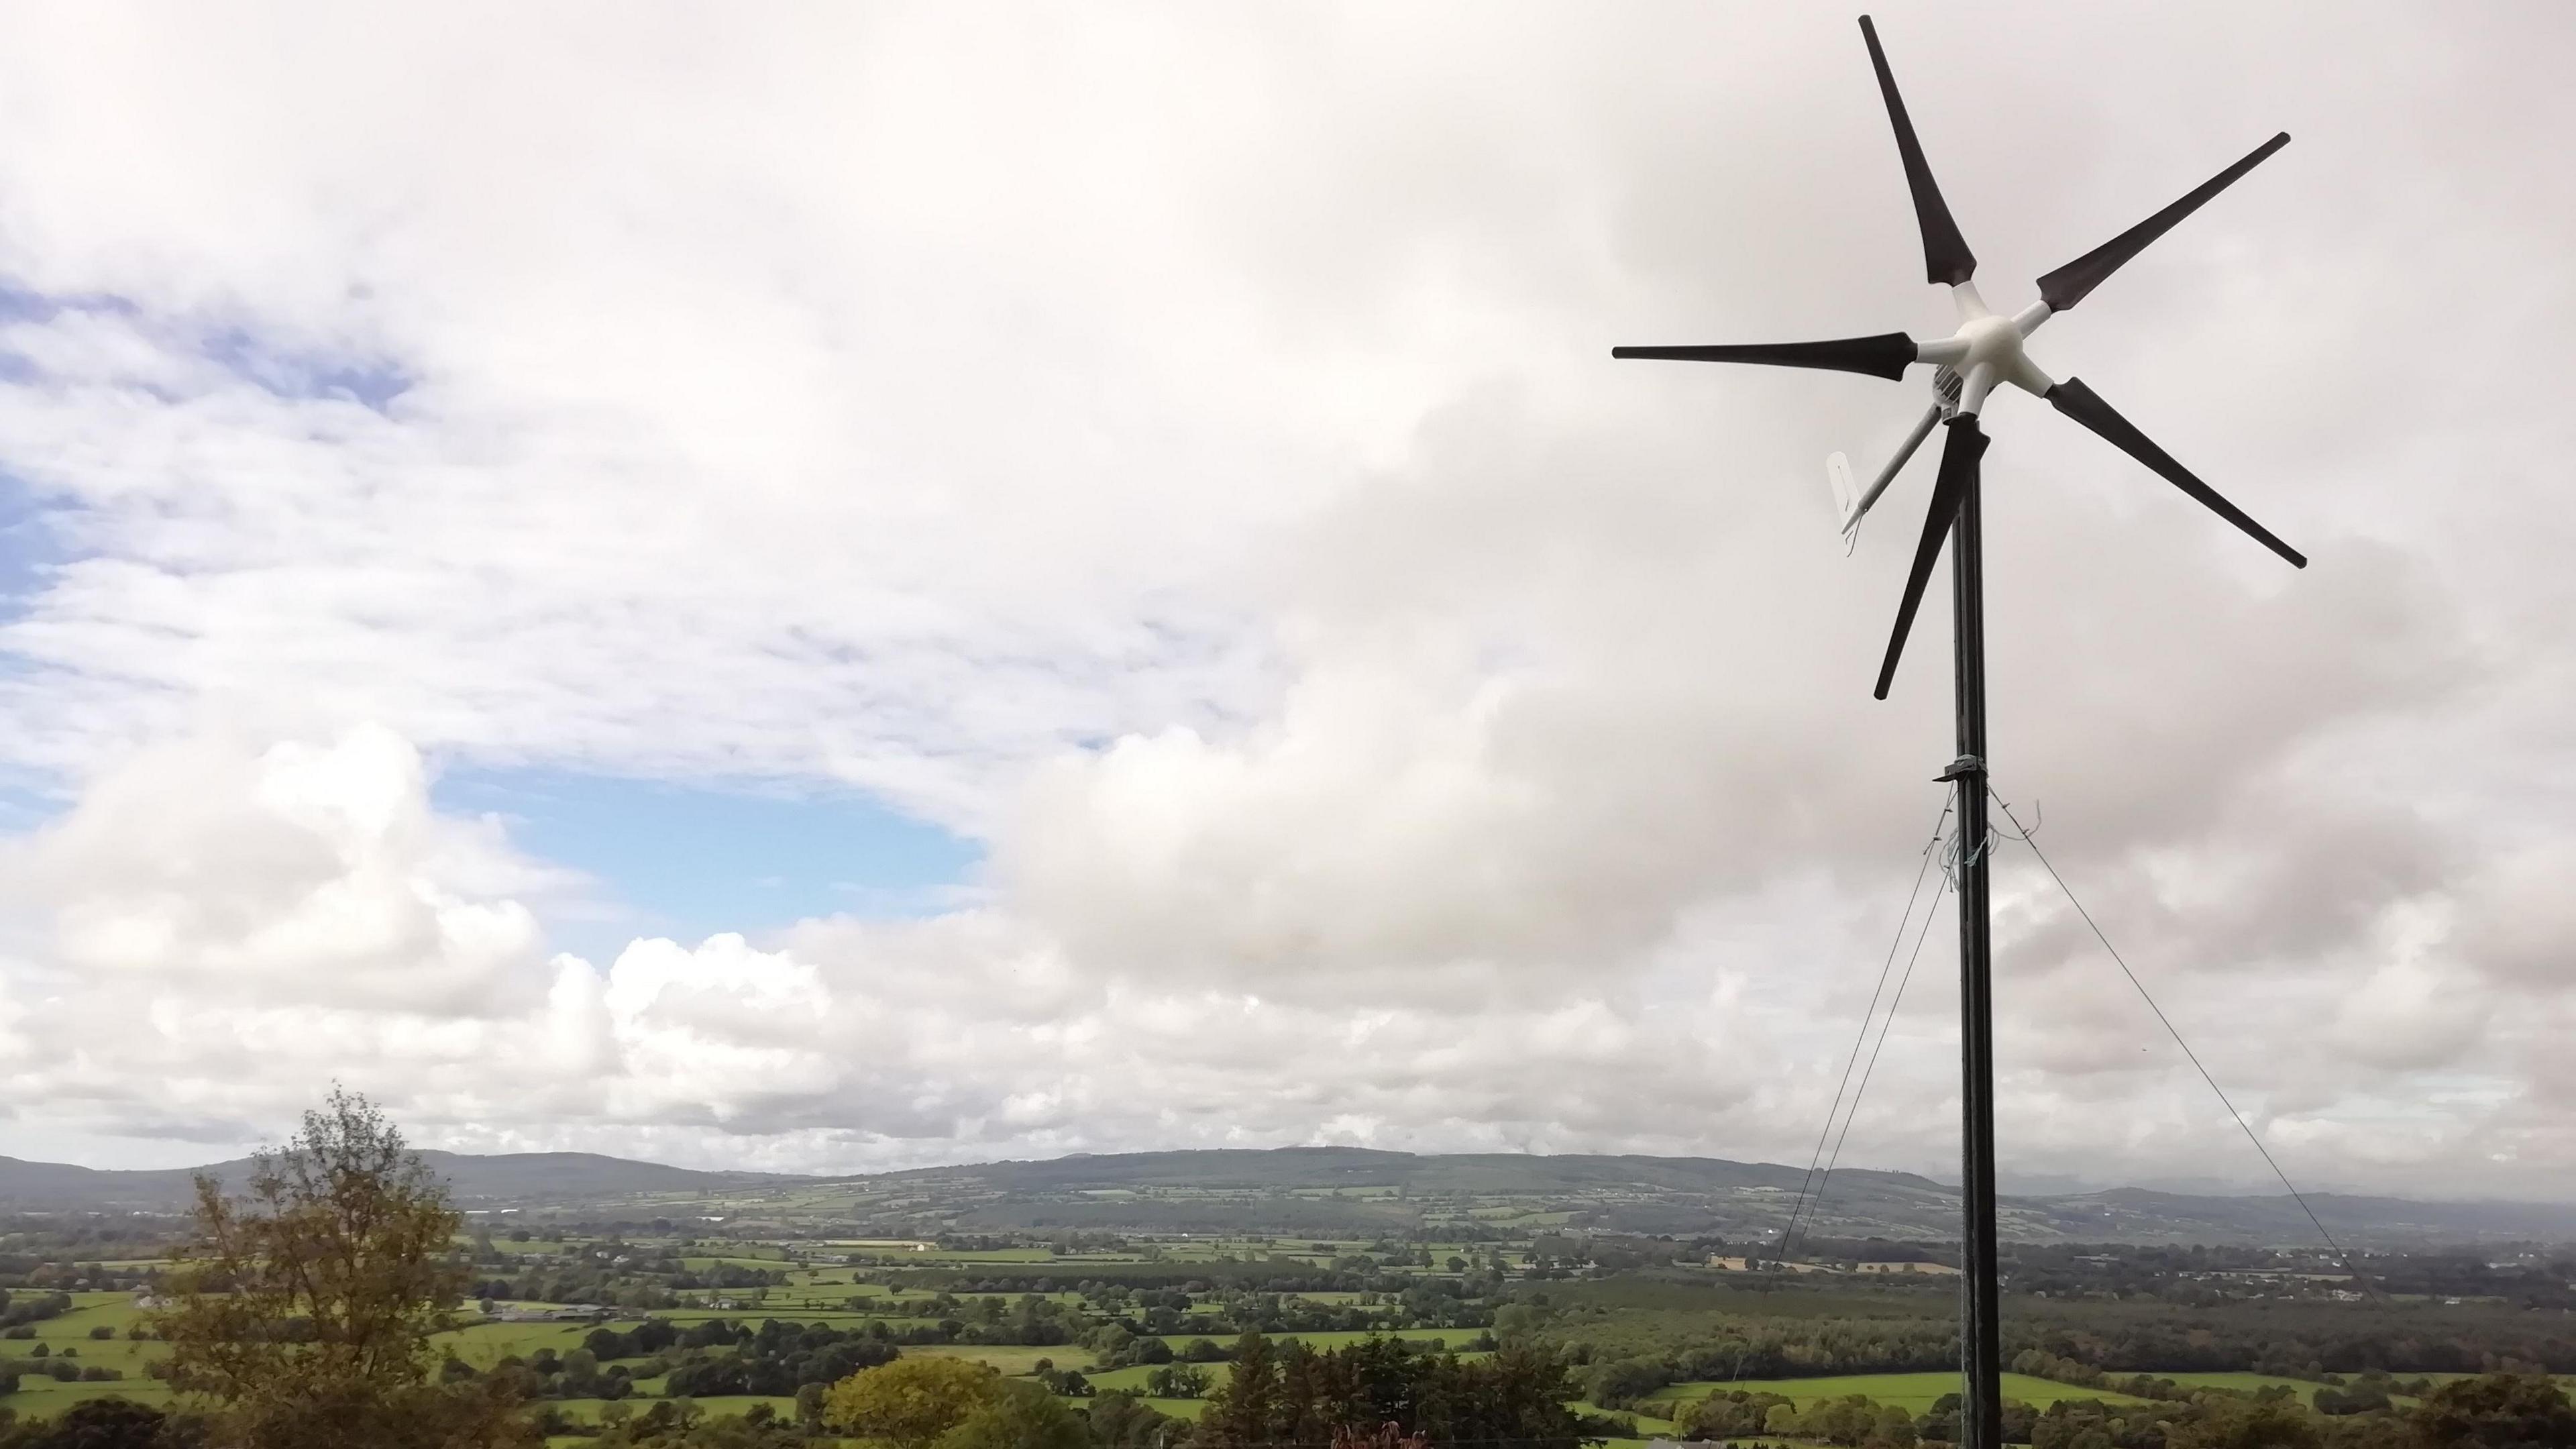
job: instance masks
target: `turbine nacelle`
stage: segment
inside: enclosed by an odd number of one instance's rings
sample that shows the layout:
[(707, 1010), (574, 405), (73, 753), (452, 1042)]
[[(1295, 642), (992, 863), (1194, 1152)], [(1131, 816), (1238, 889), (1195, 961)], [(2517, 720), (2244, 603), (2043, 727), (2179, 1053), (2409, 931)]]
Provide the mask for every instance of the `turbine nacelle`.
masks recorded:
[(2033, 394), (2139, 461), (2297, 567), (2307, 560), (2183, 467), (2077, 378), (2054, 381), (2028, 358), (2024, 341), (2050, 317), (2071, 307), (2142, 249), (2289, 141), (2283, 132), (2170, 205), (2098, 248), (2038, 279), (2040, 299), (2009, 318), (1992, 312), (1974, 285), (1976, 262), (1934, 181), (1871, 20), (1859, 21), (1893, 129), (1924, 244), (1927, 281), (1949, 287), (1961, 321), (1951, 337), (1920, 343), (1901, 333), (1797, 343), (1614, 348), (1613, 357), (1749, 363), (1848, 371), (1897, 380), (1912, 363), (1934, 363), (1935, 402), (1867, 489), (1852, 493), (1847, 464), (1837, 455), (1828, 464), (1849, 536), (1937, 424), (1948, 431), (1930, 509), (1875, 692), (1885, 698), (1934, 561), (1965, 499), (1977, 489), (1987, 439), (1978, 418), (1993, 389), (2009, 384)]

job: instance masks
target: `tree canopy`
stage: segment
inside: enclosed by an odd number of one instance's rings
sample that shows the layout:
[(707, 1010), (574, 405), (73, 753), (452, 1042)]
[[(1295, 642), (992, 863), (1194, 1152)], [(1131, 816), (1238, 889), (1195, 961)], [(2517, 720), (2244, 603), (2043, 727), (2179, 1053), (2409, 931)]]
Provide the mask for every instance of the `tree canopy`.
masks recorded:
[(213, 1443), (279, 1449), (365, 1444), (390, 1449), (463, 1449), (535, 1443), (534, 1432), (483, 1382), (433, 1383), (430, 1336), (446, 1326), (464, 1280), (450, 1250), (461, 1221), (441, 1185), (379, 1110), (361, 1096), (336, 1089), (284, 1147), (255, 1154), (245, 1196), (231, 1199), (212, 1176), (197, 1177), (193, 1238), (174, 1277), (178, 1305), (155, 1318), (155, 1329), (169, 1343), (172, 1386), (214, 1401)]

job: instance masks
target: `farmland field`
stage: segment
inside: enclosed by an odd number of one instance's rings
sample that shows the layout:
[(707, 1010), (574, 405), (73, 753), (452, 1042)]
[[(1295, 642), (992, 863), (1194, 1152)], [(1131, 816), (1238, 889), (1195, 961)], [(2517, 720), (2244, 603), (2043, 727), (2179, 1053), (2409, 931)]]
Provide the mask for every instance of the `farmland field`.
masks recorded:
[[(620, 1303), (603, 1322), (475, 1322), (432, 1339), (477, 1373), (516, 1359), (515, 1386), (582, 1422), (600, 1416), (601, 1375), (631, 1386), (612, 1414), (647, 1415), (676, 1383), (714, 1416), (791, 1407), (783, 1387), (824, 1383), (885, 1352), (973, 1361), (1025, 1379), (1041, 1364), (1085, 1374), (1094, 1390), (1143, 1393), (1153, 1366), (1092, 1367), (1158, 1342), (1179, 1356), (1204, 1339), (1224, 1348), (1246, 1330), (1328, 1351), (1386, 1336), (1464, 1354), (1496, 1334), (1564, 1350), (1569, 1406), (1634, 1405), (1602, 1416), (1653, 1436), (1716, 1382), (1751, 1344), (1755, 1374), (1840, 1365), (1940, 1365), (1955, 1331), (1955, 1286), (1870, 1270), (1947, 1251), (1937, 1243), (1878, 1235), (1895, 1217), (1776, 1273), (1714, 1270), (1761, 1244), (1721, 1222), (1735, 1207), (1649, 1162), (1665, 1185), (1488, 1190), (1515, 1167), (1480, 1165), (1469, 1189), (1411, 1192), (1366, 1185), (1188, 1188), (1158, 1182), (987, 1190), (970, 1178), (909, 1178), (885, 1192), (784, 1184), (686, 1208), (626, 1204), (597, 1219), (569, 1209), (527, 1219), (523, 1242), (470, 1222), (454, 1244), (479, 1300), (520, 1309)], [(2538, 1360), (2574, 1369), (2562, 1326), (2576, 1278), (2545, 1253), (2421, 1256), (2394, 1312), (2339, 1301), (2318, 1254), (2303, 1249), (2135, 1250), (2089, 1242), (2008, 1246), (2022, 1291), (2008, 1298), (2007, 1351), (2070, 1342), (2116, 1366), (2189, 1342), (2192, 1361), (2249, 1370), (2257, 1362)], [(62, 1383), (35, 1369), (3, 1407), (36, 1419), (102, 1394), (166, 1403), (167, 1388), (146, 1373), (168, 1350), (132, 1337), (135, 1294), (158, 1290), (179, 1223), (35, 1214), (0, 1222), (0, 1245), (19, 1266), (0, 1287), (41, 1296), (0, 1358), (115, 1369), (119, 1381)], [(1853, 1394), (1919, 1414), (1957, 1386), (1954, 1372), (1765, 1377), (1727, 1386), (1778, 1392), (1801, 1404)], [(2143, 1402), (2036, 1377), (2007, 1376), (2005, 1394), (2034, 1408), (2073, 1399)], [(2305, 1403), (2317, 1385), (2249, 1372), (2158, 1375), (2188, 1386), (2244, 1391), (2285, 1384)], [(1195, 1420), (1203, 1399), (1149, 1399), (1160, 1413)], [(1080, 1207), (1079, 1228), (1006, 1226)], [(1919, 1188), (1901, 1182), (1872, 1189), (1870, 1213)], [(1343, 1178), (1379, 1162), (1302, 1157)], [(2403, 1254), (2383, 1254), (2370, 1266), (2384, 1280), (2411, 1271)], [(621, 1331), (622, 1342), (573, 1356), (599, 1326)], [(1015, 1173), (1100, 1173), (1108, 1167), (1022, 1164)], [(1195, 1365), (1220, 1387), (1230, 1370), (1219, 1360)], [(78, 1286), (61, 1312), (50, 1295), (54, 1284)], [(631, 1335), (649, 1317), (670, 1330)]]
[[(1954, 1372), (1921, 1372), (1725, 1382), (1701, 1381), (1678, 1384), (1648, 1399), (1649, 1405), (1682, 1405), (1715, 1392), (1738, 1389), (1787, 1396), (1802, 1407), (1818, 1399), (1837, 1398), (1856, 1394), (1922, 1414), (1941, 1396), (1958, 1392), (1960, 1376)], [(2026, 1375), (2002, 1374), (2004, 1397), (2042, 1409), (2062, 1400), (2098, 1400), (2107, 1404), (2138, 1405), (2149, 1402), (2132, 1396), (2082, 1388)]]

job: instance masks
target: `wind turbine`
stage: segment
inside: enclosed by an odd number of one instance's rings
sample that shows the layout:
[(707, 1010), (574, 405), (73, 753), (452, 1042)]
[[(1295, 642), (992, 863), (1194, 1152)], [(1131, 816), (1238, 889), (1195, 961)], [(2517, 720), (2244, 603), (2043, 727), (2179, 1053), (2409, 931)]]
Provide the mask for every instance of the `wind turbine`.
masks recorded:
[(1933, 364), (1933, 402), (1900, 449), (1865, 490), (1853, 494), (1839, 456), (1828, 466), (1844, 504), (1843, 530), (1850, 535), (1937, 423), (1947, 432), (1928, 512), (1874, 691), (1885, 699), (1945, 535), (1952, 540), (1957, 757), (1939, 778), (1956, 784), (1959, 799), (1963, 1146), (1962, 1449), (1999, 1449), (2002, 1443), (1992, 1090), (1993, 1079), (1980, 475), (1987, 440), (1979, 416), (1995, 389), (2008, 384), (2034, 394), (2161, 476), (2297, 567), (2307, 560), (2174, 459), (2077, 378), (2053, 380), (2030, 359), (2024, 341), (2052, 316), (2070, 310), (2128, 260), (2290, 141), (2286, 132), (2276, 135), (2202, 185), (2094, 250), (2038, 279), (2039, 299), (2009, 317), (1991, 311), (1973, 284), (1977, 262), (1936, 185), (1871, 20), (1858, 20), (1895, 135), (1923, 240), (1928, 282), (1950, 288), (1960, 322), (1952, 337), (1919, 343), (1902, 332), (1812, 342), (1614, 348), (1614, 358), (1749, 363), (1846, 371), (1899, 380), (1914, 363)]

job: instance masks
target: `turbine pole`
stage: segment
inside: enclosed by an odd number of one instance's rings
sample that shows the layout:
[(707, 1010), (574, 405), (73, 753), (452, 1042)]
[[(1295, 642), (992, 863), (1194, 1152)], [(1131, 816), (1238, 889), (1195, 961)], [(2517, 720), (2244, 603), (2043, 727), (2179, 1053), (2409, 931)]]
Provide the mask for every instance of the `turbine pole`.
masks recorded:
[(1961, 1349), (1960, 1449), (2002, 1449), (1994, 1116), (1985, 672), (1982, 596), (1981, 481), (1972, 470), (1965, 482), (1952, 530), (1957, 758), (1943, 776), (1958, 789), (1959, 859), (1956, 875), (1960, 937), (1963, 1111)]

